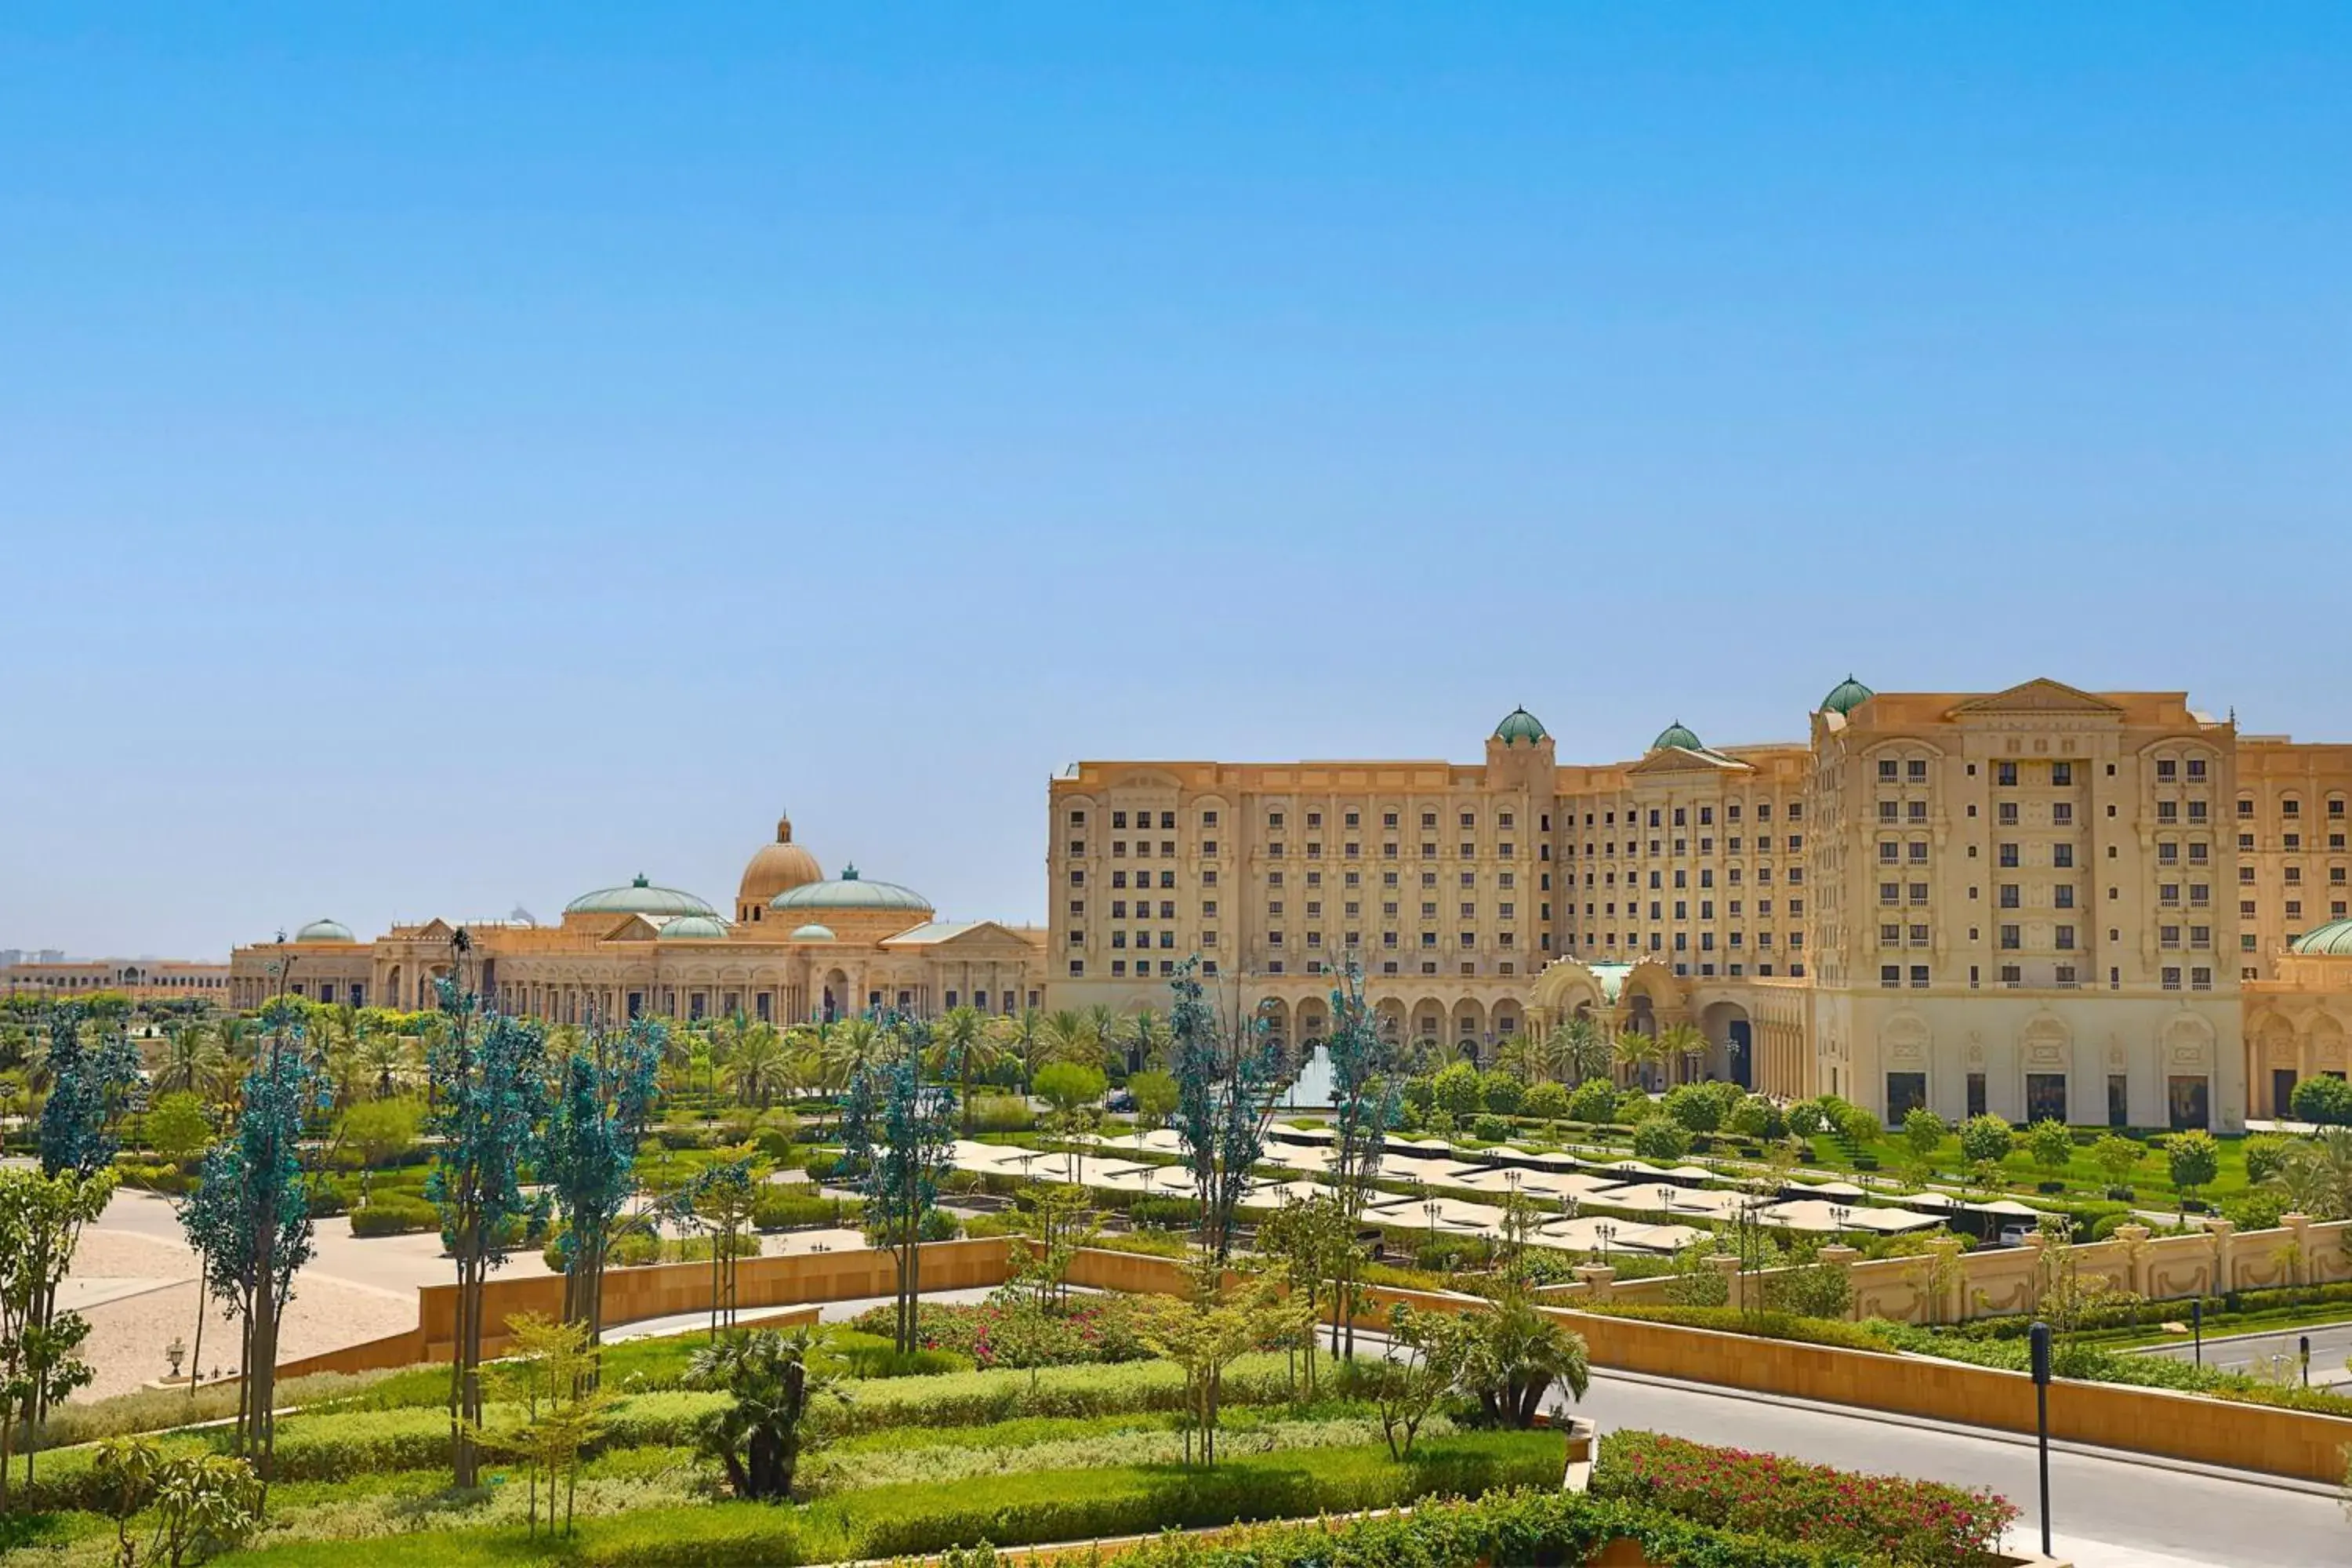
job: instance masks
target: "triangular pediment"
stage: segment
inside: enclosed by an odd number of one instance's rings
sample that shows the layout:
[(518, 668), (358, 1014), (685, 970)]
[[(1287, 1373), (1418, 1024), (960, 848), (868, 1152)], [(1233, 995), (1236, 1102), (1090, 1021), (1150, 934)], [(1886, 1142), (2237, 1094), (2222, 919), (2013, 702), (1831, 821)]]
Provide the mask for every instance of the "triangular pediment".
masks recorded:
[(644, 915), (633, 913), (625, 917), (610, 929), (604, 932), (600, 940), (610, 942), (654, 941), (659, 934), (660, 926)]
[(413, 940), (446, 940), (455, 935), (455, 929), (446, 920), (436, 917), (414, 930)]
[(1025, 950), (1032, 944), (1018, 932), (995, 921), (986, 920), (965, 922), (928, 922), (884, 940), (883, 947), (923, 947), (934, 952), (950, 949), (960, 952)]
[(1955, 705), (1948, 716), (1956, 719), (1968, 716), (2020, 713), (2121, 715), (2123, 710), (2102, 698), (2046, 678), (2038, 678), (2004, 690)]
[(1655, 751), (1625, 770), (1629, 776), (1647, 776), (1669, 773), (1741, 772), (1753, 772), (1750, 764), (1713, 752), (1695, 751), (1678, 747), (1666, 747)]

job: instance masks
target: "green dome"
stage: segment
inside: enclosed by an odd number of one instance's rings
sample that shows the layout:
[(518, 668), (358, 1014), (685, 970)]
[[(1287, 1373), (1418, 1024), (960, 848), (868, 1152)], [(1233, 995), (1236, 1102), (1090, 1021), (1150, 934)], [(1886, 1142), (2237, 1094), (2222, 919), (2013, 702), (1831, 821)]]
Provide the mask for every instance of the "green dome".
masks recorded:
[(1850, 675), (1830, 691), (1822, 700), (1820, 710), (1845, 715), (1874, 696), (1874, 691)]
[(628, 886), (597, 889), (575, 899), (565, 907), (565, 914), (581, 913), (643, 914), (657, 916), (715, 915), (716, 911), (707, 902), (683, 890), (651, 885), (643, 874), (637, 875)]
[(2292, 952), (2300, 955), (2352, 957), (2352, 920), (2333, 921), (2317, 927), (2294, 939), (2289, 945)]
[(1548, 733), (1540, 721), (1522, 707), (1518, 707), (1504, 719), (1495, 730), (1493, 738), (1503, 742), (1507, 747), (1524, 742), (1532, 744), (1548, 738)]
[(929, 915), (933, 908), (920, 894), (897, 884), (862, 879), (855, 865), (847, 866), (839, 879), (811, 883), (786, 890), (772, 899), (770, 907), (780, 911), (794, 910), (821, 911), (840, 910), (857, 910), (899, 911)]
[(677, 917), (667, 921), (658, 931), (658, 940), (726, 940), (730, 934), (730, 928), (725, 921), (713, 915), (692, 914)]
[(1677, 720), (1659, 733), (1652, 744), (1651, 751), (1675, 748), (1696, 752), (1705, 749), (1695, 732), (1684, 725)]
[(835, 940), (834, 931), (824, 924), (812, 922), (795, 929), (790, 935), (790, 941), (806, 942), (826, 942)]
[(296, 932), (291, 940), (296, 942), (339, 943), (353, 943), (357, 939), (349, 928), (333, 920), (318, 920), (304, 925)]

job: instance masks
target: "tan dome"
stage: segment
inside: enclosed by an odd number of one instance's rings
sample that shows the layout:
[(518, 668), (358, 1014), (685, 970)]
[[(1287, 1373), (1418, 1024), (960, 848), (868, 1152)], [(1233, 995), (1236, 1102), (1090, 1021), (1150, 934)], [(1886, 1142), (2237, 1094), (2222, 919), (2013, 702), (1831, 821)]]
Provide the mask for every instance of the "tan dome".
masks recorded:
[(815, 858), (804, 847), (793, 842), (788, 816), (778, 820), (775, 842), (763, 846), (751, 857), (743, 872), (739, 889), (739, 905), (747, 909), (766, 906), (779, 895), (793, 889), (824, 880), (824, 874)]

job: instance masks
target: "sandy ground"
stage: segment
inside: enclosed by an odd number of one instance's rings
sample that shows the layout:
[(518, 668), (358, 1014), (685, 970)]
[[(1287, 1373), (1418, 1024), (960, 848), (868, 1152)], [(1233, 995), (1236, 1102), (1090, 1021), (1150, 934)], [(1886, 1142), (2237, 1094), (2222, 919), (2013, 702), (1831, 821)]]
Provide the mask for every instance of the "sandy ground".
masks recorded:
[[(174, 1339), (194, 1347), (198, 1295), (194, 1255), (184, 1243), (170, 1202), (145, 1193), (119, 1192), (98, 1225), (85, 1228), (62, 1303), (82, 1312), (93, 1326), (83, 1352), (98, 1376), (76, 1399), (95, 1399), (134, 1390), (170, 1373), (165, 1350)], [(417, 1323), (417, 1287), (450, 1282), (454, 1272), (436, 1235), (353, 1237), (344, 1218), (319, 1222), (314, 1261), (301, 1272), (281, 1331), (279, 1360), (289, 1360), (398, 1332)], [(203, 1371), (207, 1379), (239, 1370), (237, 1324), (207, 1301), (203, 1333)], [(864, 1243), (855, 1230), (821, 1230), (765, 1237), (762, 1249), (770, 1255), (856, 1248)], [(520, 1249), (510, 1256), (502, 1274), (532, 1275), (548, 1271), (537, 1249)]]
[[(76, 1397), (92, 1400), (133, 1390), (170, 1372), (165, 1348), (175, 1339), (194, 1346), (199, 1290), (194, 1255), (185, 1246), (100, 1225), (85, 1230), (68, 1284), (92, 1330), (82, 1353), (98, 1373), (94, 1383)], [(414, 1296), (306, 1273), (299, 1280), (281, 1330), (280, 1357), (289, 1359), (398, 1331), (417, 1321)], [(202, 1336), (205, 1375), (238, 1370), (236, 1324), (224, 1317), (217, 1303), (207, 1302)]]

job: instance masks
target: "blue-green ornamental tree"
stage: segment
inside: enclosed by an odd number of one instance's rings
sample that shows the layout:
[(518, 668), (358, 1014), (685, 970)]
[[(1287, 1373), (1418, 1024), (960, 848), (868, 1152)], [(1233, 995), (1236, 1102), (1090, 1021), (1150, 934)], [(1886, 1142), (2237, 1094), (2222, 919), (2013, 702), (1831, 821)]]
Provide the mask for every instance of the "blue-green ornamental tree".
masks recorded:
[[(1383, 1036), (1377, 1017), (1364, 999), (1360, 967), (1350, 958), (1330, 994), (1330, 1025), (1323, 1044), (1330, 1074), (1335, 1138), (1332, 1171), (1338, 1194), (1352, 1232), (1367, 1204), (1383, 1158), (1385, 1133), (1400, 1123), (1404, 1074), (1398, 1044)], [(1341, 1279), (1335, 1282), (1334, 1353), (1340, 1353), (1340, 1326), (1345, 1320), (1346, 1353), (1352, 1354), (1353, 1320), (1348, 1309), (1353, 1296), (1355, 1247), (1340, 1248)]]
[(866, 1229), (873, 1241), (892, 1250), (897, 1268), (896, 1349), (906, 1352), (917, 1349), (921, 1225), (935, 1204), (940, 1181), (952, 1166), (955, 1097), (950, 1086), (923, 1083), (920, 1071), (926, 1033), (918, 1023), (886, 1020), (897, 1037), (880, 1058), (853, 1073), (843, 1104), (843, 1139), (847, 1158), (859, 1172)]
[(564, 1318), (585, 1325), (592, 1346), (601, 1338), (602, 1276), (621, 1214), (635, 1189), (635, 1150), (652, 1117), (667, 1032), (660, 1021), (640, 1016), (614, 1041), (598, 1021), (593, 1019), (582, 1042), (562, 1065), (560, 1083), (549, 1111), (538, 1169), (563, 1228), (556, 1247), (565, 1273)]
[(331, 1090), (320, 1057), (309, 1047), (301, 1008), (281, 998), (265, 1008), (261, 1020), (268, 1036), (243, 1083), (243, 1105), (229, 1136), (206, 1152), (199, 1184), (180, 1205), (179, 1220), (203, 1262), (205, 1287), (241, 1321), (243, 1372), (236, 1428), (238, 1451), (249, 1457), (264, 1483), (272, 1478), (274, 1460), (274, 1384), (279, 1331), (297, 1274), (313, 1257), (314, 1228), (310, 1207), (310, 1175), (303, 1160), (305, 1124), (331, 1109)]
[[(450, 1400), (455, 1484), (463, 1489), (477, 1485), (483, 1404), (480, 1373), (484, 1285), (489, 1271), (502, 1265), (510, 1246), (526, 1237), (526, 1221), (543, 1221), (545, 1205), (526, 1200), (520, 1189), (520, 1170), (539, 1151), (538, 1126), (548, 1110), (545, 1038), (541, 1026), (487, 1008), (455, 977), (436, 981), (444, 1031), (427, 1054), (433, 1108), (426, 1127), (442, 1141), (425, 1184), (425, 1195), (440, 1212), (443, 1239), (456, 1264), (458, 1288)], [(470, 944), (462, 928), (452, 942), (460, 973)]]
[(1229, 1255), (1234, 1218), (1254, 1167), (1261, 1159), (1282, 1073), (1282, 1057), (1262, 1017), (1253, 1015), (1229, 1029), (1222, 1027), (1197, 976), (1199, 960), (1196, 954), (1181, 963), (1171, 982), (1171, 1070), (1178, 1088), (1177, 1104), (1171, 1120), (1182, 1145), (1201, 1207), (1202, 1245), (1221, 1261)]
[[(68, 1173), (84, 1180), (110, 1165), (119, 1147), (115, 1128), (139, 1079), (141, 1057), (118, 1019), (95, 1021), (86, 1032), (89, 1016), (79, 1004), (65, 1004), (50, 1012), (47, 1063), (52, 1085), (38, 1124), (38, 1152), (44, 1175), (53, 1176)], [(95, 1045), (85, 1037), (96, 1033)]]

